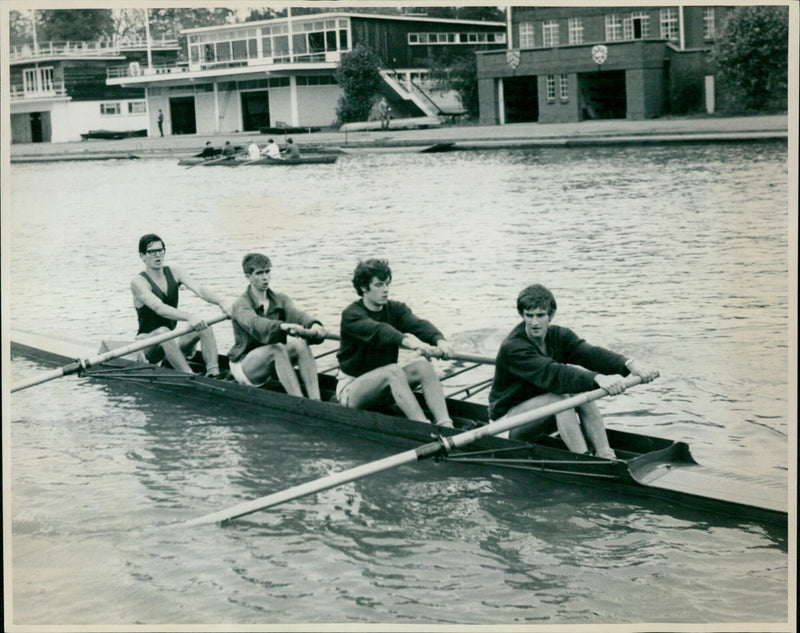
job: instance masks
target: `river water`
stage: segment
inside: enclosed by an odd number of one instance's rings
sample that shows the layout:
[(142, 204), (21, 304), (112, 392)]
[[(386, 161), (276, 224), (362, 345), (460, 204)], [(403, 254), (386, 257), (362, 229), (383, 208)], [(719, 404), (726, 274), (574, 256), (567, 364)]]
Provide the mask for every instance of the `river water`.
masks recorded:
[[(700, 463), (791, 482), (796, 417), (790, 409), (787, 144), (779, 142), (750, 143), (343, 156), (334, 165), (235, 169), (187, 168), (159, 159), (12, 165), (3, 201), (4, 323), (11, 327), (74, 336), (82, 340), (131, 339), (135, 325), (128, 283), (142, 266), (136, 251), (139, 235), (156, 231), (167, 244), (167, 263), (183, 264), (198, 279), (232, 297), (246, 288), (239, 261), (249, 250), (267, 253), (273, 260), (272, 284), (335, 330), (341, 310), (355, 297), (349, 278), (358, 258), (388, 257), (394, 273), (392, 295), (438, 325), (462, 352), (492, 354), (516, 321), (515, 296), (524, 285), (539, 281), (554, 290), (559, 306), (556, 321), (601, 344), (657, 366), (661, 379), (601, 403), (608, 426), (688, 441)], [(777, 631), (789, 616), (790, 546), (784, 536), (755, 525), (696, 516), (684, 510), (479, 467), (421, 463), (306, 498), (232, 524), (179, 530), (165, 526), (386, 455), (398, 448), (310, 424), (305, 429), (215, 401), (201, 404), (69, 377), (5, 397), (4, 457), (10, 460), (10, 574), (13, 622), (18, 625), (199, 625), (348, 626), (384, 623), (402, 627), (467, 624), (531, 626), (664, 623), (675, 631), (690, 623), (763, 623)], [(27, 359), (14, 358), (6, 374), (11, 382), (44, 369)], [(184, 290), (181, 304), (203, 315), (216, 312)], [(233, 343), (229, 325), (215, 327), (223, 352)]]

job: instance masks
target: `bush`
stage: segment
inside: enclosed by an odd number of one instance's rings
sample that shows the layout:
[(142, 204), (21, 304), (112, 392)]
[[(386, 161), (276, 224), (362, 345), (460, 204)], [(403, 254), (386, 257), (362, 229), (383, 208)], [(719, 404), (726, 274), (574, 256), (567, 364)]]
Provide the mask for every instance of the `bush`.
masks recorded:
[(380, 75), (380, 61), (373, 51), (360, 44), (351, 52), (343, 56), (336, 72), (336, 79), (343, 92), (339, 100), (336, 112), (340, 123), (363, 121), (367, 120), (383, 81)]
[(788, 26), (789, 8), (785, 6), (745, 6), (734, 9), (726, 20), (722, 33), (716, 40), (711, 59), (717, 67), (719, 83), (728, 93), (724, 101), (726, 110), (759, 111), (774, 109), (777, 104), (786, 103), (788, 83)]

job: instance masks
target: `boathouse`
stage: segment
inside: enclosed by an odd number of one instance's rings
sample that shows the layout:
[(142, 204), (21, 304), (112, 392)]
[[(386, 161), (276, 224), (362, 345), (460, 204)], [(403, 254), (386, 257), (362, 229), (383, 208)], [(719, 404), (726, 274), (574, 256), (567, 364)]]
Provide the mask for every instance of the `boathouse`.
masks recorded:
[(674, 113), (715, 112), (715, 81), (708, 59), (711, 47), (730, 7), (714, 6), (570, 6), (552, 7), (527, 6), (512, 8), (507, 50), (478, 52), (477, 59), (480, 112), (480, 123), (485, 125), (521, 122), (559, 123), (596, 119), (644, 119)]
[(108, 86), (135, 87), (144, 90), (149, 116), (149, 134), (157, 133), (155, 114), (160, 108), (165, 115), (164, 132), (172, 134), (206, 134), (247, 131), (278, 127), (326, 127), (336, 124), (336, 109), (341, 92), (334, 76), (342, 55), (361, 44), (373, 50), (382, 63), (383, 92), (396, 116), (431, 116), (451, 113), (461, 107), (457, 100), (436, 90), (431, 78), (431, 66), (439, 59), (480, 50), (503, 49), (506, 44), (506, 25), (501, 22), (467, 21), (404, 15), (380, 15), (336, 12), (184, 30), (187, 39), (188, 59), (181, 63), (152, 65), (133, 69), (127, 64), (108, 69)]
[[(144, 88), (140, 87), (127, 87), (106, 84), (109, 67), (124, 65), (133, 71), (146, 63), (148, 47), (145, 39), (120, 39), (89, 42), (47, 42), (11, 48), (9, 60), (11, 143), (80, 141), (83, 134), (99, 130), (124, 134), (147, 133), (148, 114)], [(170, 63), (178, 59), (180, 49), (177, 40), (151, 40), (149, 57), (158, 63)]]

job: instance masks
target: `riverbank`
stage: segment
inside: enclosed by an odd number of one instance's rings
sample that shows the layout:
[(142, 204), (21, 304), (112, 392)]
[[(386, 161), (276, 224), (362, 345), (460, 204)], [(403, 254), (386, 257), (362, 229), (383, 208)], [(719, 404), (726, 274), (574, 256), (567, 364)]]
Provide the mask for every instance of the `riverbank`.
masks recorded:
[[(306, 134), (293, 134), (294, 141), (306, 151), (330, 151), (342, 147), (360, 147), (378, 145), (386, 147), (422, 146), (437, 143), (453, 143), (453, 150), (518, 148), (559, 145), (565, 146), (686, 142), (715, 142), (772, 139), (788, 139), (788, 116), (783, 114), (747, 117), (710, 117), (641, 120), (599, 120), (557, 124), (522, 123), (490, 126), (468, 125), (445, 125), (428, 129), (345, 132), (332, 129)], [(227, 140), (240, 146), (252, 140), (263, 146), (272, 135), (281, 143), (285, 136), (260, 134), (250, 131), (216, 135), (192, 135), (83, 141), (64, 143), (15, 144), (10, 147), (11, 162), (63, 159), (70, 160), (115, 157), (180, 157), (196, 153), (209, 141), (219, 147)]]

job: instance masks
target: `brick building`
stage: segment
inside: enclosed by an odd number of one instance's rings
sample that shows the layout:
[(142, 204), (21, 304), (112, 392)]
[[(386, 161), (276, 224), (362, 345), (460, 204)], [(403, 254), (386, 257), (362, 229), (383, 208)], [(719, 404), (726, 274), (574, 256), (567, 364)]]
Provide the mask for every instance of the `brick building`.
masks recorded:
[(511, 8), (508, 50), (477, 53), (480, 122), (487, 125), (531, 121), (547, 123), (609, 118), (645, 119), (672, 113), (714, 111), (714, 77), (707, 58), (715, 37), (731, 7), (711, 6), (644, 6), (640, 7), (576, 6), (548, 7), (529, 6)]

